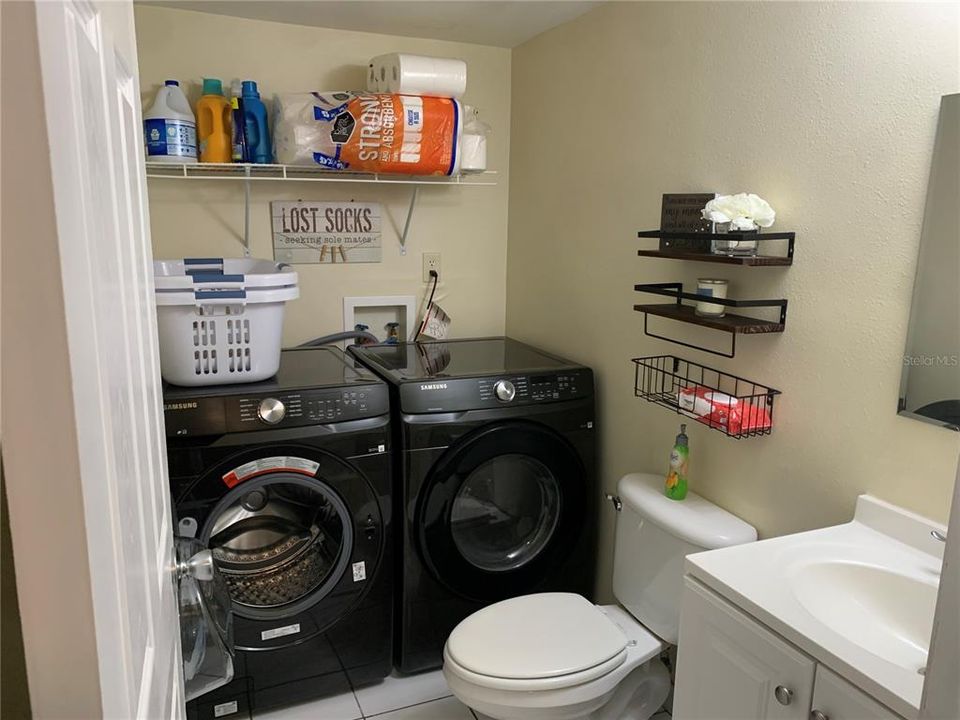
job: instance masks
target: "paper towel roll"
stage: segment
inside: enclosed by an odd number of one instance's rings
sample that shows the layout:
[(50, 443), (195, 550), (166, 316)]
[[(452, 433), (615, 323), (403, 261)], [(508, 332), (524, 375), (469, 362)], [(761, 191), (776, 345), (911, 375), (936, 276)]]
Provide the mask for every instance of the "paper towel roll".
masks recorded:
[(394, 53), (375, 57), (369, 62), (367, 81), (368, 91), (460, 98), (465, 93), (467, 68), (464, 61), (451, 58), (437, 58), (425, 56)]

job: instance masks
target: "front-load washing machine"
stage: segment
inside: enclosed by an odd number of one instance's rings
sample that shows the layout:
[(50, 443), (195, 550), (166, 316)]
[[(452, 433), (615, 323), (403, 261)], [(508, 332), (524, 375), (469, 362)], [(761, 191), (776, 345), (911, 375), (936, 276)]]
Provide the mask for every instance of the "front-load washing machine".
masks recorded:
[(592, 370), (507, 338), (481, 339), (355, 347), (354, 355), (389, 382), (394, 415), (398, 574), (396, 627), (397, 668), (406, 673), (441, 667), (443, 646), (451, 630), (466, 617), (487, 604), (514, 596), (543, 591), (567, 591), (593, 597), (597, 495), (595, 468), (594, 391)]
[(164, 387), (164, 400), (171, 488), (177, 534), (211, 550), (214, 565), (229, 592), (235, 650), (233, 681), (188, 703), (188, 717), (200, 719), (231, 716), (341, 692), (385, 677), (392, 670), (392, 568), (390, 425), (387, 386), (334, 347), (283, 350), (279, 374), (266, 382), (201, 388)]

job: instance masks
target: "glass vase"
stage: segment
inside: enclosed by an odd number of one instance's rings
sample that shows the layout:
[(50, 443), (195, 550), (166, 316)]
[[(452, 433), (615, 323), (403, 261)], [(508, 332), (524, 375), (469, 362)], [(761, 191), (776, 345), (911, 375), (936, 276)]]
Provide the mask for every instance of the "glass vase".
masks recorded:
[[(715, 254), (737, 256), (752, 256), (757, 254), (758, 241), (751, 239), (713, 239), (711, 245), (711, 252)], [(759, 234), (759, 229), (747, 231), (731, 230), (731, 222), (722, 223), (718, 222), (714, 224), (714, 234), (726, 234), (730, 233), (736, 236)]]

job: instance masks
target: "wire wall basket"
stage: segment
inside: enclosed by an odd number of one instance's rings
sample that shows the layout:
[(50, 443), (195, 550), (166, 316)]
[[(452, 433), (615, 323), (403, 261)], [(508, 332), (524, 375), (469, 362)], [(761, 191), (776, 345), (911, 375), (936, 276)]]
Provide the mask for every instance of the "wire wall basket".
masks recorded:
[(635, 395), (686, 416), (736, 439), (770, 434), (773, 426), (774, 399), (781, 391), (761, 384), (670, 355), (661, 355), (633, 359), (635, 366)]

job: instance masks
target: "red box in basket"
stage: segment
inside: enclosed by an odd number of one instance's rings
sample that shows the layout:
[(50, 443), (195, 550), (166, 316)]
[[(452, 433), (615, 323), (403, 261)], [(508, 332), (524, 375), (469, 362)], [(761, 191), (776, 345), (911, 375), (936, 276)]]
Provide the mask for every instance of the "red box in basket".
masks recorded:
[(741, 399), (701, 386), (683, 388), (678, 395), (679, 405), (682, 410), (699, 421), (712, 427), (720, 428), (734, 435), (769, 429), (772, 423), (770, 414), (766, 409)]

